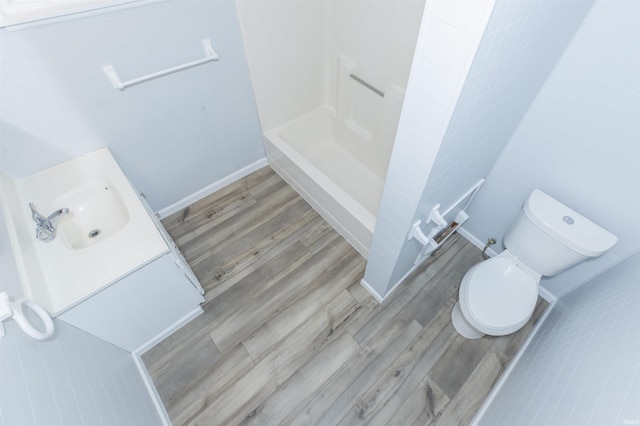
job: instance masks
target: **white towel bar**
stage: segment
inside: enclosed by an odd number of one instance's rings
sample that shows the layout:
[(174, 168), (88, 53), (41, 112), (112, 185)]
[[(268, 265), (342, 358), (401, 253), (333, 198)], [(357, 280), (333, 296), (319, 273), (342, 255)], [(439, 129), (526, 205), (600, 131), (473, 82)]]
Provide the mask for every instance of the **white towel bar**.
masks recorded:
[(123, 90), (128, 87), (157, 78), (166, 75), (193, 67), (212, 61), (216, 61), (220, 58), (213, 48), (211, 41), (207, 38), (202, 40), (205, 53), (205, 58), (200, 59), (149, 74), (123, 82), (112, 64), (102, 68), (114, 88), (118, 90)]

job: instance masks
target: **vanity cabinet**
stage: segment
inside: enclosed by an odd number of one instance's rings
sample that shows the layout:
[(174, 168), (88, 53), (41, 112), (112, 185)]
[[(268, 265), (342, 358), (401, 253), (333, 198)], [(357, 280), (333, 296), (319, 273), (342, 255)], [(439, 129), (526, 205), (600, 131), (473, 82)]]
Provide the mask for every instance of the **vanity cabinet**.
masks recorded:
[(116, 282), (59, 315), (59, 319), (131, 352), (138, 350), (186, 322), (203, 311), (199, 305), (204, 302), (204, 298), (181, 269), (176, 264), (174, 257), (167, 253)]
[[(51, 315), (129, 351), (139, 351), (158, 341), (200, 313), (204, 291), (175, 244), (144, 199), (136, 191), (107, 148), (103, 148), (18, 180), (0, 174), (0, 201), (25, 298), (34, 300)], [(47, 243), (34, 238), (35, 227), (30, 207), (32, 202), (45, 212), (55, 211), (63, 207), (69, 211), (57, 224), (57, 236)]]

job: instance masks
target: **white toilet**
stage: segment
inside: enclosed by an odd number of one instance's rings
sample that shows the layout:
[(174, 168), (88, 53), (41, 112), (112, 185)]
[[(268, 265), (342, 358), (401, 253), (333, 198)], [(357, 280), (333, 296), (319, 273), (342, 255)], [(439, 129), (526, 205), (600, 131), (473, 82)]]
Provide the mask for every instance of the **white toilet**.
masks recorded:
[(618, 240), (616, 236), (539, 190), (535, 189), (526, 200), (523, 209), (503, 238), (506, 249), (498, 255), (474, 266), (464, 276), (459, 289), (459, 300), (453, 308), (452, 321), (457, 332), (466, 338), (475, 339), (487, 335), (499, 336), (513, 333), (525, 325), (533, 313), (538, 294), (538, 286), (541, 276), (553, 276), (573, 266), (590, 257), (600, 256), (612, 247)]

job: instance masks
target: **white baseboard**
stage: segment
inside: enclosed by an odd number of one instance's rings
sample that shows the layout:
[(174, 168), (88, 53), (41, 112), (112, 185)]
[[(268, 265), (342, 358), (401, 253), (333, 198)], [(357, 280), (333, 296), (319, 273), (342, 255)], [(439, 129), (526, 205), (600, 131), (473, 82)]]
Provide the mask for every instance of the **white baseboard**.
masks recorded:
[(160, 396), (142, 360), (141, 356), (148, 350), (185, 325), (198, 316), (203, 313), (202, 307), (198, 307), (177, 321), (162, 332), (131, 353), (133, 359), (153, 402), (157, 412), (164, 426), (172, 426), (172, 423)]
[(238, 170), (180, 200), (156, 212), (161, 219), (167, 217), (221, 189), (226, 186), (242, 178), (263, 167), (268, 165), (266, 157), (261, 159)]
[(194, 319), (203, 313), (203, 309), (198, 305), (196, 308), (179, 319), (174, 323), (132, 352), (133, 353), (141, 355), (150, 349)]
[(391, 287), (388, 292), (384, 295), (383, 300), (390, 296), (405, 280), (410, 274), (411, 274), (419, 267), (428, 259), (432, 256), (428, 255), (421, 260), (416, 264), (408, 271), (392, 286)]
[(419, 267), (428, 259), (430, 258), (430, 255), (424, 257), (420, 262), (416, 264), (395, 283), (384, 296), (380, 296), (363, 278), (360, 282), (361, 284), (378, 302), (382, 304), (384, 300), (390, 296), (405, 280), (412, 273)]
[(531, 342), (552, 310), (555, 306), (556, 301), (555, 300), (549, 304), (549, 305), (540, 318), (524, 343), (512, 359), (507, 367), (474, 417), (470, 424), (472, 426), (476, 426), (490, 406), (501, 388), (504, 384)]
[(172, 426), (172, 423), (159, 394), (141, 358), (141, 354), (136, 353), (132, 353), (132, 357), (147, 389), (151, 397), (157, 412), (162, 422), (163, 426)]
[(380, 296), (364, 279), (361, 279), (360, 283), (371, 295), (375, 299), (381, 304), (383, 301), (383, 297)]
[(549, 291), (543, 287), (539, 286), (538, 289), (538, 294), (550, 304), (552, 304), (556, 302), (557, 301), (557, 297)]

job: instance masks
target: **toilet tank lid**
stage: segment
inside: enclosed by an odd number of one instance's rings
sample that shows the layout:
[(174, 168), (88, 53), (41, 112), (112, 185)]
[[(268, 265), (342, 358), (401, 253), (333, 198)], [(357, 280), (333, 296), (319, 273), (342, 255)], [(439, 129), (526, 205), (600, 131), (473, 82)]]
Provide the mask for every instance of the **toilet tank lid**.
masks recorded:
[(538, 189), (534, 189), (525, 202), (524, 211), (528, 219), (538, 226), (545, 232), (569, 248), (585, 256), (596, 257), (601, 255), (612, 247), (619, 240), (616, 236), (580, 214)]

